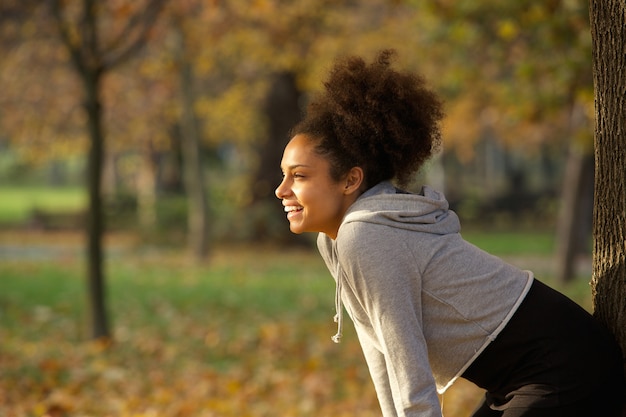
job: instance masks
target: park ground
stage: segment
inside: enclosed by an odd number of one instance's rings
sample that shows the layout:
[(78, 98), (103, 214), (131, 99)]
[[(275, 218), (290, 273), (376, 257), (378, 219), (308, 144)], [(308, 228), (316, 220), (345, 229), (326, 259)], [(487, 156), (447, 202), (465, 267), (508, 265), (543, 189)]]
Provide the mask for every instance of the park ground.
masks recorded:
[[(193, 262), (180, 250), (148, 246), (129, 235), (118, 234), (106, 236), (106, 265), (108, 305), (113, 337), (112, 342), (90, 341), (85, 303), (85, 266), (82, 233), (73, 232), (41, 232), (30, 230), (2, 230), (0, 238), (0, 417), (42, 416), (155, 416), (172, 417), (195, 416), (243, 417), (280, 416), (379, 416), (376, 399), (353, 328), (348, 324), (343, 342), (337, 346), (330, 339), (336, 328), (332, 321), (334, 284), (315, 251), (303, 249), (215, 246), (209, 259), (203, 263)], [(525, 234), (471, 234), (471, 239), (524, 268), (533, 268), (549, 282), (553, 264), (548, 236)], [(461, 380), (442, 397), (446, 417), (466, 416), (482, 396), (479, 390)], [(590, 307), (589, 288), (584, 276), (562, 288), (586, 309)]]

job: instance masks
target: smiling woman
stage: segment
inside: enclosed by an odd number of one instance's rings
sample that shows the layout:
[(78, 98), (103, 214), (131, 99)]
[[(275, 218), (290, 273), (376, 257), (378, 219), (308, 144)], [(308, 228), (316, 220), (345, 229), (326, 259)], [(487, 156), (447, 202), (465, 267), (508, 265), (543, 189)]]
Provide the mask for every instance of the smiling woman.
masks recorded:
[(342, 339), (344, 305), (354, 324), (385, 417), (442, 417), (439, 396), (461, 377), (487, 392), (472, 417), (618, 417), (625, 387), (620, 350), (609, 332), (579, 305), (536, 279), (532, 271), (522, 270), (474, 246), (461, 236), (459, 220), (442, 193), (426, 185), (416, 194), (402, 188), (433, 153), (439, 142), (439, 121), (442, 116), (441, 103), (420, 77), (391, 69), (392, 51), (383, 51), (371, 65), (355, 56), (337, 62), (324, 85), (325, 90), (310, 103), (304, 120), (294, 128), (281, 163), (284, 178), (275, 193), (284, 206), (292, 233), (318, 232), (317, 247), (336, 283), (335, 307), (338, 330), (332, 341), (338, 342)]
[(283, 180), (276, 190), (276, 196), (282, 200), (290, 225), (290, 230), (295, 233), (312, 232), (322, 232), (334, 238), (346, 210), (357, 199), (359, 188), (362, 184), (363, 174), (361, 169), (356, 167), (345, 174), (340, 181), (335, 181), (330, 174), (330, 165), (328, 161), (314, 151), (317, 142), (304, 135), (296, 135), (286, 147), (281, 165), (283, 173)]

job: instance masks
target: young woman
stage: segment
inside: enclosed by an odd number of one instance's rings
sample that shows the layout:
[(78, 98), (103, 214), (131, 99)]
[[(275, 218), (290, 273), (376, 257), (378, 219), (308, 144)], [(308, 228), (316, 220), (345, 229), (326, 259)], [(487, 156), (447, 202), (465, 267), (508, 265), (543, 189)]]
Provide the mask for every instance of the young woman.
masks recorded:
[(385, 416), (429, 417), (442, 415), (438, 397), (460, 376), (487, 390), (485, 399), (472, 416), (614, 417), (620, 414), (624, 389), (621, 352), (610, 334), (577, 304), (538, 281), (531, 272), (520, 270), (470, 244), (461, 238), (459, 220), (441, 193), (426, 186), (417, 195), (400, 190), (437, 148), (442, 107), (436, 95), (427, 89), (421, 77), (392, 70), (390, 63), (393, 51), (383, 51), (371, 65), (356, 56), (336, 63), (321, 94), (309, 106), (306, 117), (295, 127), (282, 159), (283, 180), (275, 192), (285, 208), (292, 233), (319, 232), (318, 248), (336, 283), (337, 343), (341, 337), (343, 305), (353, 321)]

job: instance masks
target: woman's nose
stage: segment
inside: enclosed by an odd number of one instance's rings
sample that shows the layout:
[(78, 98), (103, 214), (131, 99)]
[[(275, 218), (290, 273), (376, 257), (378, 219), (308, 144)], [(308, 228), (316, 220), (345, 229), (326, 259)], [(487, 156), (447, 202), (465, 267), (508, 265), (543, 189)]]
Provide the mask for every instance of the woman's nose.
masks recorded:
[(287, 192), (287, 188), (285, 184), (285, 178), (283, 178), (278, 186), (275, 190), (275, 194), (278, 199), (283, 199)]

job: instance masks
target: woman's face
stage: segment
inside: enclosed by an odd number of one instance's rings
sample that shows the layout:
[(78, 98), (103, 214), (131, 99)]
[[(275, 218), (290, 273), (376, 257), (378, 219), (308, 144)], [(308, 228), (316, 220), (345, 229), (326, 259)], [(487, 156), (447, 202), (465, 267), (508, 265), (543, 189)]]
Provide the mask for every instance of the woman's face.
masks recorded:
[(328, 161), (314, 151), (315, 142), (304, 135), (295, 135), (285, 148), (281, 164), (281, 169), (283, 173), (283, 180), (275, 191), (276, 196), (282, 201), (292, 232), (298, 234), (305, 232), (323, 232), (334, 240), (346, 210), (356, 200), (357, 194), (350, 185), (349, 179), (334, 181), (330, 175), (330, 165)]

